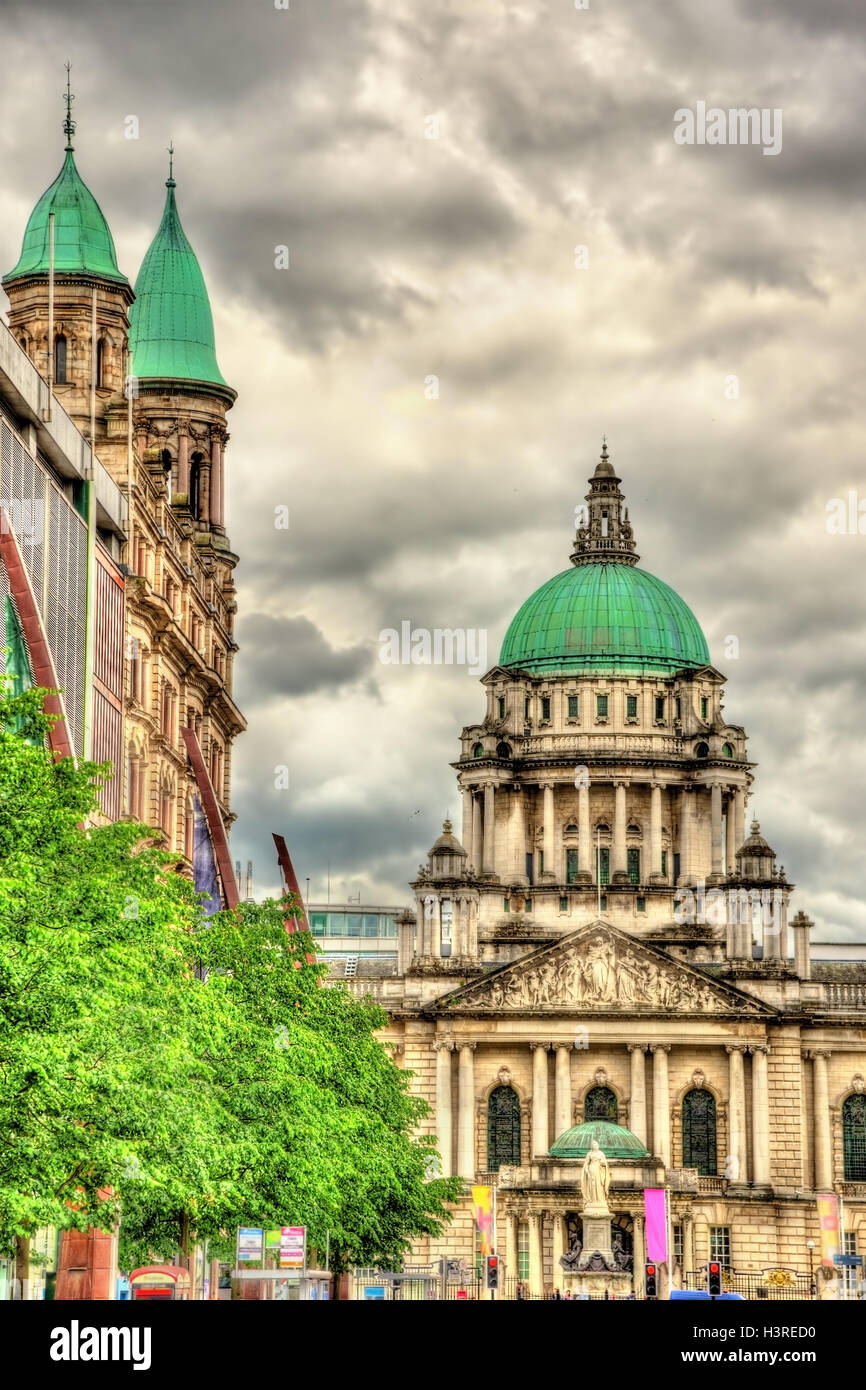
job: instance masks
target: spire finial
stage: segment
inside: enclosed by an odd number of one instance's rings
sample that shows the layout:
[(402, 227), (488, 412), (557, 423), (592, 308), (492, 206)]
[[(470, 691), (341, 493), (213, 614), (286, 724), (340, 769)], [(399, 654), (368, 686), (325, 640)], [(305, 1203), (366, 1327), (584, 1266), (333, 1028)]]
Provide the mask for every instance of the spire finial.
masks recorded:
[(68, 61), (65, 65), (67, 76), (66, 91), (64, 97), (66, 108), (66, 116), (63, 127), (67, 142), (65, 147), (67, 152), (73, 151), (72, 138), (76, 129), (76, 123), (72, 118), (72, 103), (75, 99), (71, 92), (70, 79), (71, 65)]
[(603, 433), (602, 440), (603, 441), (601, 459), (607, 459), (608, 455), (607, 451), (606, 434)]
[(169, 164), (169, 176), (165, 186), (172, 188), (176, 186), (173, 176), (173, 159), (174, 151), (173, 142), (172, 140), (167, 148), (170, 157)]

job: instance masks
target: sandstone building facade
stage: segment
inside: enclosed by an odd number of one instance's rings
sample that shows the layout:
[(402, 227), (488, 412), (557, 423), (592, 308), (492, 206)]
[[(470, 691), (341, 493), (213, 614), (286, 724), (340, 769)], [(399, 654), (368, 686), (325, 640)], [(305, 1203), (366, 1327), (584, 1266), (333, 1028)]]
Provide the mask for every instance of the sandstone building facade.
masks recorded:
[[(673, 1283), (694, 1284), (714, 1257), (753, 1294), (808, 1296), (810, 1266), (819, 1262), (816, 1193), (842, 1196), (845, 1253), (866, 1253), (866, 972), (863, 965), (812, 963), (809, 918), (787, 913), (793, 886), (746, 809), (754, 778), (745, 732), (724, 714), (724, 676), (712, 666), (699, 624), (678, 594), (639, 567), (625, 501), (606, 447), (595, 470), (568, 568), (526, 600), (508, 629), (497, 665), (483, 677), (485, 708), (480, 722), (463, 729), (456, 771), (464, 809), (460, 841), (448, 822), (413, 884), (417, 910), (398, 921), (398, 963), (393, 973), (353, 982), (351, 989), (374, 992), (391, 1016), (385, 1036), (431, 1106), (430, 1131), (438, 1136), (443, 1170), (468, 1182), (450, 1231), (415, 1252), (421, 1262), (446, 1256), (473, 1266), (476, 1248), (468, 1184), (480, 1181), (496, 1188), (498, 1245), (509, 1276), (535, 1297), (569, 1284), (561, 1259), (581, 1238), (578, 1162), (597, 1126), (613, 1145), (611, 1197), (620, 1255), (642, 1297), (644, 1187), (665, 1186), (670, 1195)], [(819, 1294), (838, 1287), (816, 1278)]]

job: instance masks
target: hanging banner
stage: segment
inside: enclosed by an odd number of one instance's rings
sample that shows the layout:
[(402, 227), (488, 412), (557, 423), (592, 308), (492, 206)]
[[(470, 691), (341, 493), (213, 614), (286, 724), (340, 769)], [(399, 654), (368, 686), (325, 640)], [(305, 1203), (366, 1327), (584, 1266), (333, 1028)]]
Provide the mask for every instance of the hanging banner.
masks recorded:
[(668, 1259), (668, 1240), (667, 1195), (666, 1189), (644, 1189), (646, 1240), (646, 1257), (649, 1262), (666, 1263)]
[(472, 1198), (474, 1218), (479, 1235), (479, 1252), (482, 1258), (494, 1253), (493, 1240), (493, 1188), (488, 1186), (472, 1186)]
[(821, 1265), (833, 1267), (840, 1246), (839, 1225), (839, 1197), (835, 1194), (821, 1194), (816, 1196), (816, 1201), (821, 1242)]

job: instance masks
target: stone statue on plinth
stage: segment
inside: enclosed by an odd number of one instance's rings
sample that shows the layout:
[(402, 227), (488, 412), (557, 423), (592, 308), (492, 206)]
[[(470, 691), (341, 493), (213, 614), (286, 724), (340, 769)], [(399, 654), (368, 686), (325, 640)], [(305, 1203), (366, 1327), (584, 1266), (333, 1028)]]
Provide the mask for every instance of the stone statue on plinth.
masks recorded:
[(612, 1213), (608, 1204), (608, 1197), (610, 1186), (610, 1170), (606, 1156), (600, 1148), (597, 1140), (593, 1140), (590, 1149), (584, 1161), (581, 1173), (581, 1189), (585, 1202), (583, 1213), (585, 1217), (610, 1217)]

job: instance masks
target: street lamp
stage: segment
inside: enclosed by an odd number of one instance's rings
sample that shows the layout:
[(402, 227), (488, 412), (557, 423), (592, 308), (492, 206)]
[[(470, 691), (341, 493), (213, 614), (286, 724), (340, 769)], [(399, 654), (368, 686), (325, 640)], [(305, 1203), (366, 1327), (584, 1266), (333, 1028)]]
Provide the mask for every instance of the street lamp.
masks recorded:
[(816, 1286), (814, 1276), (813, 1251), (815, 1247), (815, 1243), (812, 1239), (806, 1242), (809, 1257), (810, 1296), (813, 1300), (816, 1296)]

